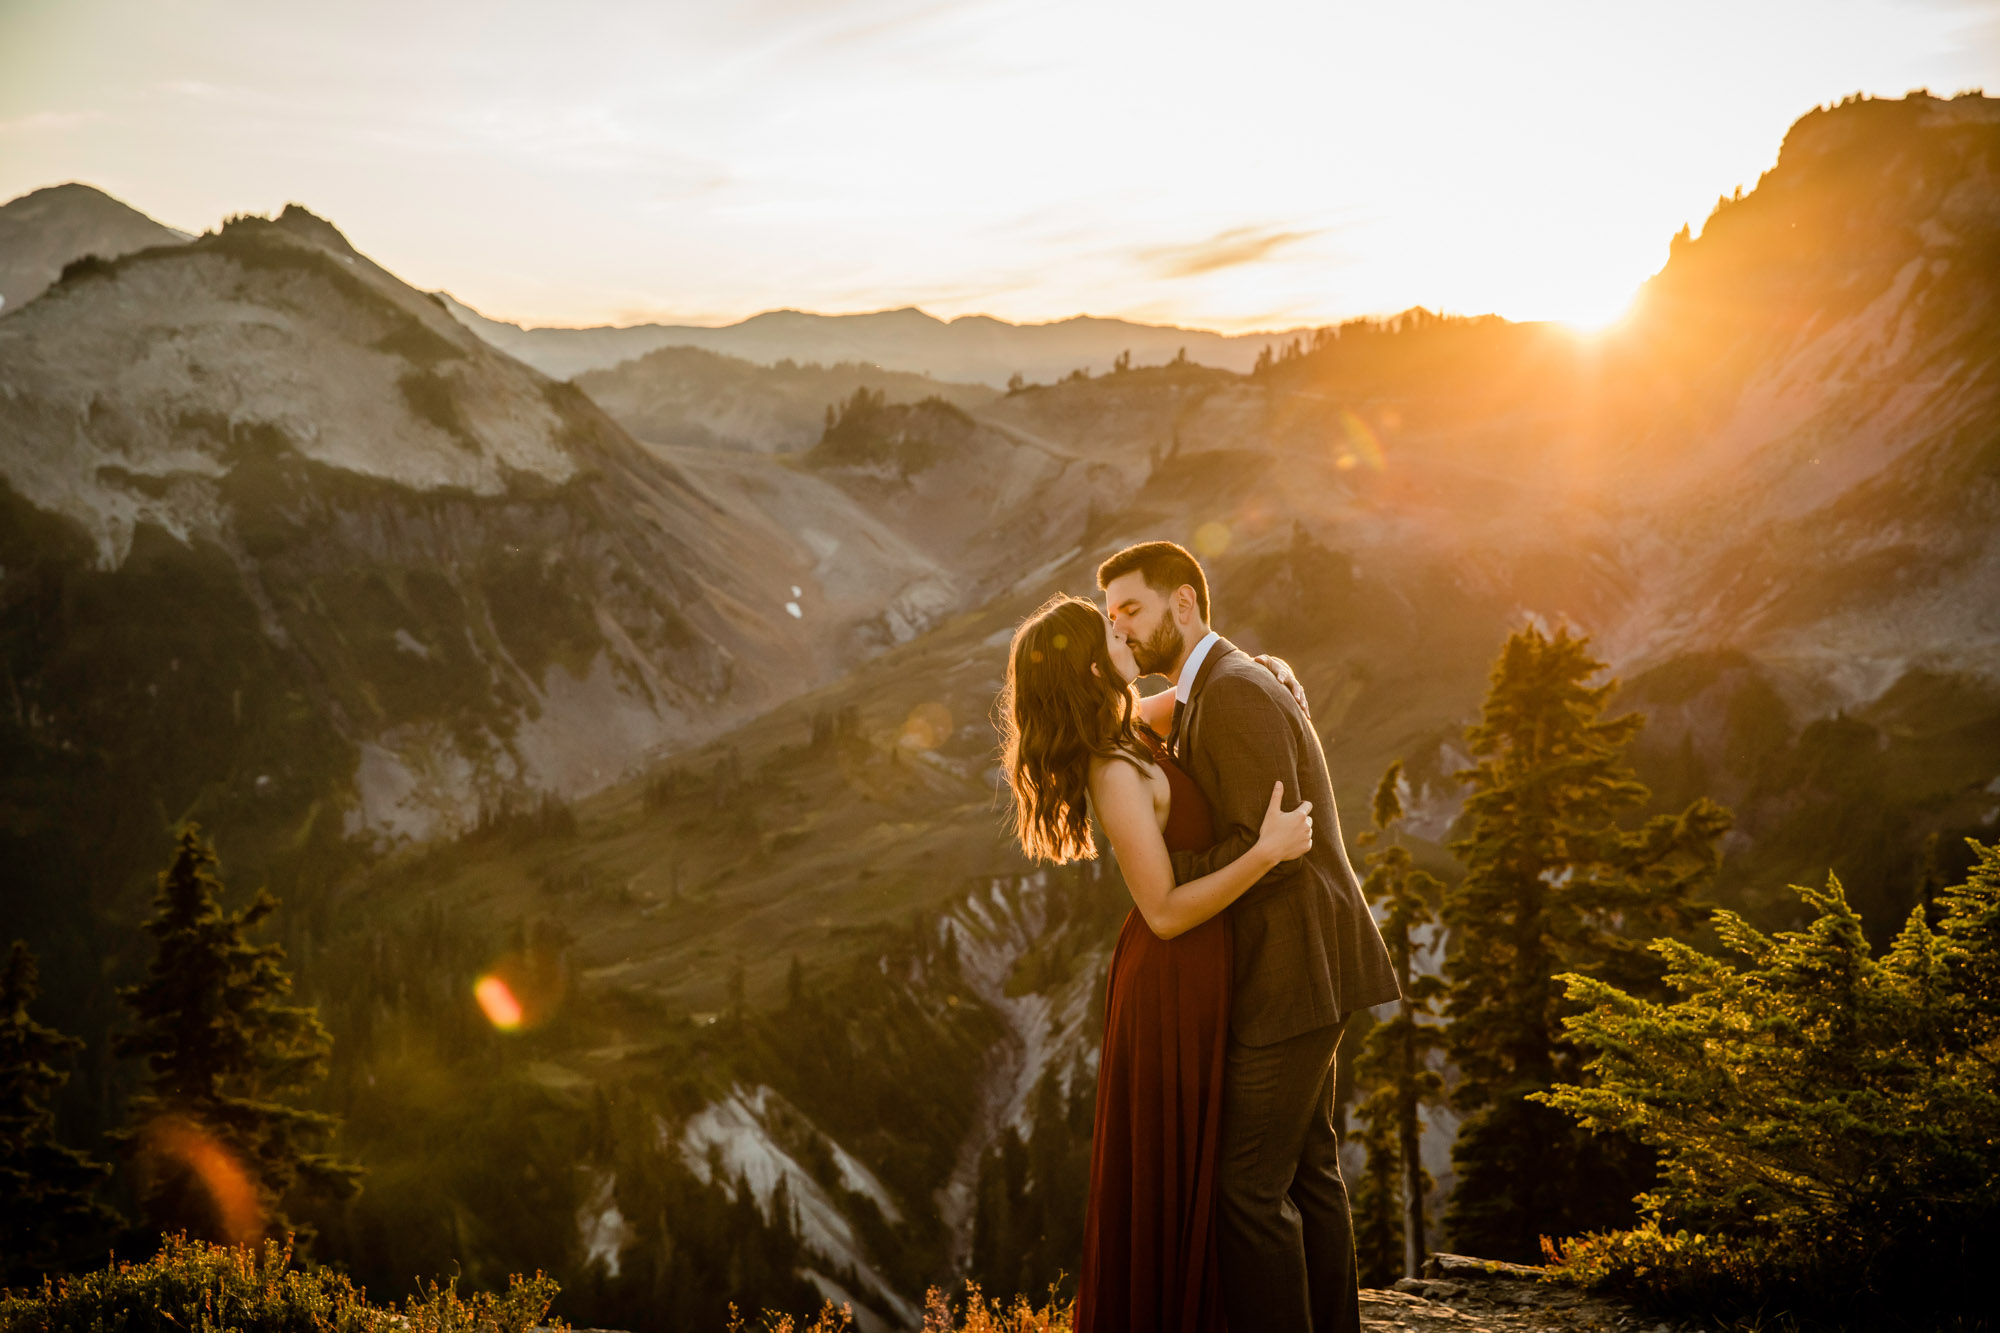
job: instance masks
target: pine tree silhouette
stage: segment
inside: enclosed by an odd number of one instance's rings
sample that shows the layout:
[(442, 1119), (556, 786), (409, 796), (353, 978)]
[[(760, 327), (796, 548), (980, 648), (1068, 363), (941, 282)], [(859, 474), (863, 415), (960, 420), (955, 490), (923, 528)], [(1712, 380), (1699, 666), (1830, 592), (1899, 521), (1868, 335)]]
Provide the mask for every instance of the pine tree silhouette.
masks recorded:
[(1587, 1082), (1579, 1050), (1558, 1026), (1568, 1010), (1558, 973), (1573, 972), (1646, 993), (1657, 992), (1662, 969), (1645, 947), (1653, 936), (1686, 930), (1708, 914), (1693, 893), (1714, 875), (1731, 815), (1705, 798), (1628, 830), (1618, 820), (1643, 808), (1651, 795), (1624, 758), (1642, 716), (1603, 717), (1614, 683), (1586, 684), (1605, 670), (1583, 638), (1529, 628), (1510, 636), (1493, 673), (1481, 720), (1466, 735), (1476, 766), (1459, 775), (1473, 786), (1463, 817), (1465, 833), (1450, 845), (1467, 870), (1443, 902), (1452, 945), (1446, 961), (1450, 1050), (1460, 1072), (1452, 1101), (1465, 1114), (1453, 1152), (1455, 1183), (1444, 1226), (1454, 1248), (1493, 1258), (1536, 1261), (1542, 1236), (1562, 1237), (1630, 1223), (1634, 1197), (1653, 1180), (1653, 1155), (1628, 1138), (1581, 1133), (1554, 1109), (1525, 1099), (1557, 1082)]
[[(1363, 1189), (1357, 1192), (1357, 1247), (1366, 1231), (1369, 1248), (1361, 1251), (1365, 1277), (1382, 1286), (1397, 1276), (1418, 1277), (1425, 1251), (1425, 1200), (1432, 1182), (1420, 1159), (1421, 1109), (1443, 1102), (1443, 1077), (1430, 1067), (1429, 1054), (1444, 1047), (1444, 1028), (1429, 1020), (1446, 988), (1442, 977), (1417, 973), (1418, 932), (1437, 924), (1430, 900), (1443, 894), (1444, 884), (1415, 865), (1410, 851), (1397, 840), (1368, 855), (1363, 892), (1370, 904), (1385, 912), (1381, 926), (1403, 996), (1395, 1016), (1371, 1029), (1355, 1065), (1357, 1083), (1375, 1088), (1357, 1111), (1366, 1128), (1361, 1140), (1369, 1155)], [(1399, 790), (1404, 765), (1397, 760), (1380, 779), (1372, 805), (1374, 829), (1360, 837), (1364, 845), (1392, 837), (1405, 812)], [(1362, 1205), (1387, 1215), (1362, 1225)]]
[(292, 989), (278, 944), (253, 944), (248, 936), (274, 912), (278, 902), (262, 890), (243, 911), (225, 913), (214, 851), (191, 823), (182, 831), (172, 865), (160, 875), (155, 915), (144, 927), (158, 946), (144, 982), (120, 991), (138, 1025), (113, 1039), (117, 1055), (143, 1057), (149, 1074), (117, 1138), (138, 1164), (142, 1218), (149, 1232), (185, 1230), (196, 1236), (239, 1243), (293, 1231), (307, 1244), (312, 1232), (288, 1218), (285, 1204), (293, 1195), (345, 1198), (357, 1191), (361, 1170), (316, 1147), (336, 1128), (337, 1118), (287, 1103), (323, 1078), (332, 1040), (312, 1009), (284, 1003)]
[(65, 1266), (91, 1240), (109, 1235), (120, 1219), (93, 1197), (110, 1168), (57, 1140), (51, 1097), (69, 1078), (56, 1063), (84, 1047), (84, 1042), (36, 1022), (27, 1011), (39, 994), (37, 965), (25, 941), (14, 941), (0, 976), (0, 1285), (23, 1285), (43, 1273)]

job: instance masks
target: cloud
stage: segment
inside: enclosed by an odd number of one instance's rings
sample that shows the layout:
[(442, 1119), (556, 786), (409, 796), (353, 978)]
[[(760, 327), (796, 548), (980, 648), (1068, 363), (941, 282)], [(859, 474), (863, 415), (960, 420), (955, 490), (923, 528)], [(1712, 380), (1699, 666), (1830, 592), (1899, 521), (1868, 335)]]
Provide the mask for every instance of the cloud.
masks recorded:
[(99, 110), (76, 111), (42, 111), (0, 121), (0, 136), (8, 136), (65, 131), (108, 120), (107, 114)]
[(1228, 268), (1262, 262), (1280, 248), (1317, 235), (1318, 231), (1287, 231), (1264, 226), (1252, 226), (1225, 230), (1203, 241), (1183, 245), (1156, 247), (1139, 251), (1138, 256), (1157, 276), (1165, 278), (1186, 278)]

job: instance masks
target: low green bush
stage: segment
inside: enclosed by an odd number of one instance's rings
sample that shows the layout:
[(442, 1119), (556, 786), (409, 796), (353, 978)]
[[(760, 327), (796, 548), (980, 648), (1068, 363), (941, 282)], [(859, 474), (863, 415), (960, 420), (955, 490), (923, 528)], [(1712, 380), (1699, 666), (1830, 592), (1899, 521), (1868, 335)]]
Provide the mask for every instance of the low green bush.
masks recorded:
[(141, 1263), (117, 1263), (85, 1274), (44, 1280), (40, 1289), (0, 1293), (0, 1333), (527, 1333), (532, 1328), (562, 1329), (560, 1322), (545, 1326), (546, 1313), (558, 1290), (555, 1281), (539, 1273), (531, 1278), (513, 1277), (505, 1294), (458, 1294), (455, 1279), (441, 1287), (435, 1282), (402, 1305), (371, 1306), (362, 1290), (331, 1269), (296, 1269), (290, 1244), (268, 1241), (258, 1248), (221, 1246), (179, 1236), (168, 1237), (157, 1255)]
[(1888, 952), (1876, 955), (1837, 880), (1800, 893), (1814, 917), (1803, 929), (1764, 935), (1730, 912), (1716, 917), (1717, 933), (1730, 958), (1658, 940), (1677, 1001), (1654, 1003), (1587, 976), (1563, 977), (1583, 1012), (1565, 1020), (1573, 1038), (1592, 1053), (1593, 1086), (1562, 1085), (1538, 1098), (1567, 1111), (1589, 1130), (1621, 1130), (1659, 1150), (1660, 1181), (1638, 1201), (1648, 1221), (1635, 1229), (1571, 1239), (1554, 1256), (1567, 1277), (1632, 1296), (1708, 1309), (1773, 1307), (1846, 1321), (1873, 1311), (1970, 1311), (1990, 1306), (1987, 1266), (2000, 1235), (2000, 848), (1974, 844), (1976, 860), (1966, 882), (1917, 907)]

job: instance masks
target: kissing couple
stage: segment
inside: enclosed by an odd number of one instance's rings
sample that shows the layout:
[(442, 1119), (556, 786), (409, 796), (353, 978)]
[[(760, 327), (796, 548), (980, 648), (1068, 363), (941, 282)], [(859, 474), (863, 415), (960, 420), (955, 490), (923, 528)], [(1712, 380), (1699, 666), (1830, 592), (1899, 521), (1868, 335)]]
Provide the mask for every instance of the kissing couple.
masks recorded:
[[(1213, 631), (1206, 574), (1184, 547), (1160, 540), (1122, 549), (1097, 570), (1105, 607), (1060, 594), (1027, 619), (1013, 636), (1000, 713), (1018, 839), (1029, 856), (1058, 863), (1095, 856), (1092, 815), (1107, 837), (1133, 900), (1110, 963), (1075, 1329), (1081, 1333), (1358, 1333), (1360, 1324), (1353, 1228), (1333, 1130), (1334, 1052), (1353, 1012), (1400, 998), (1389, 957), (1344, 849), (1324, 755), (1294, 676), (1280, 659), (1249, 657)], [(1148, 673), (1166, 677), (1174, 688), (1142, 698), (1135, 682)]]

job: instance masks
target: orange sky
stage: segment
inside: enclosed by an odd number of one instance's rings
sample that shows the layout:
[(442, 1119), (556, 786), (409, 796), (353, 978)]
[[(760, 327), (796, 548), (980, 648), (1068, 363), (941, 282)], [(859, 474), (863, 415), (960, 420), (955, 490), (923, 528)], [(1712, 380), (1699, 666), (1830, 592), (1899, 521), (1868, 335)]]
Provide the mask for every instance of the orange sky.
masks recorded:
[(455, 0), (304, 7), (232, 0), (10, 0), (0, 8), (0, 198), (71, 178), (93, 183), (173, 225), (200, 231), (227, 214), (305, 203), (406, 279), (524, 322), (729, 321), (774, 306), (843, 312), (915, 304), (944, 316), (981, 311), (1025, 321), (1088, 313), (1234, 329), (1315, 323), (1412, 306), (1591, 322), (1611, 317), (1664, 258), (1668, 236), (1771, 164), (1791, 120), (1845, 94), (2000, 87), (2000, 0), (1690, 0), (1686, 3), (1151, 3), (822, 0), (567, 5)]

